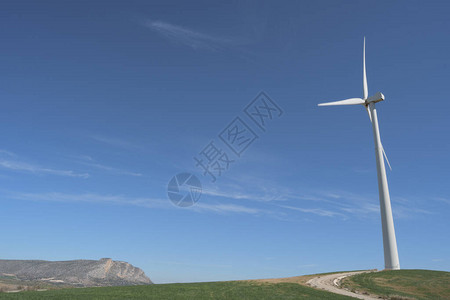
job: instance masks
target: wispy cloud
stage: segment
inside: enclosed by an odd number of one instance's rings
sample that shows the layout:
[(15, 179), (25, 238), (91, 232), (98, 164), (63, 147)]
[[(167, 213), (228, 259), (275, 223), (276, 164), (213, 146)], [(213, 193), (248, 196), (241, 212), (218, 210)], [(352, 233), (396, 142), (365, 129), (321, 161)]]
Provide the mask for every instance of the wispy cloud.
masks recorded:
[(416, 207), (414, 207), (410, 205), (398, 205), (393, 207), (392, 212), (395, 218), (411, 218), (412, 216), (423, 215), (432, 215), (435, 213), (428, 210)]
[(96, 163), (86, 163), (88, 162), (84, 163), (83, 164), (99, 169), (107, 171), (113, 174), (121, 175), (136, 176), (142, 176), (143, 174), (135, 172), (128, 171), (116, 168), (109, 166)]
[(322, 217), (335, 217), (348, 218), (348, 215), (353, 214), (358, 215), (359, 217), (379, 211), (378, 206), (372, 203), (366, 197), (355, 195), (349, 193), (317, 191), (317, 192), (310, 191), (296, 190), (282, 186), (252, 177), (240, 180), (243, 182), (249, 182), (243, 191), (241, 183), (237, 184), (231, 183), (225, 184), (221, 184), (221, 190), (217, 187), (204, 190), (203, 194), (207, 196), (223, 198), (233, 200), (260, 202), (258, 206), (266, 204), (272, 206), (271, 209), (275, 208), (309, 214), (313, 214)]
[[(345, 212), (335, 205), (333, 200), (340, 196), (336, 194), (330, 194), (325, 197), (323, 195), (303, 192), (296, 192), (286, 187), (278, 186), (253, 178), (247, 178), (247, 180), (241, 180), (247, 182), (251, 182), (252, 184), (245, 185), (246, 190), (242, 190), (242, 184), (236, 184), (230, 183), (221, 185), (222, 189), (216, 187), (204, 190), (203, 194), (207, 196), (223, 198), (231, 200), (248, 201), (252, 201), (253, 205), (259, 201), (258, 207), (265, 205), (271, 205), (269, 210), (254, 209), (252, 207), (245, 207), (243, 211), (249, 209), (247, 213), (258, 214), (270, 212), (277, 215), (287, 214), (282, 210), (294, 211), (303, 213), (312, 214), (323, 217), (341, 217), (346, 218)], [(310, 207), (311, 203), (315, 203), (315, 207)]]
[(143, 174), (126, 170), (98, 163), (98, 162), (91, 157), (89, 156), (84, 155), (80, 156), (77, 156), (75, 160), (78, 163), (91, 167), (101, 170), (105, 171), (111, 174), (117, 175), (136, 176), (136, 177), (143, 176)]
[(342, 207), (339, 209), (345, 212), (353, 214), (362, 215), (370, 213), (378, 213), (380, 209), (379, 210), (379, 206), (371, 203), (361, 203), (361, 204), (357, 206), (352, 206)]
[(238, 44), (238, 40), (224, 38), (211, 35), (183, 27), (175, 25), (160, 21), (143, 21), (144, 26), (159, 34), (165, 38), (173, 42), (179, 43), (194, 49), (220, 50), (234, 45)]
[(196, 205), (192, 207), (193, 210), (204, 211), (214, 212), (219, 213), (233, 213), (250, 214), (254, 215), (257, 214), (268, 213), (265, 210), (241, 205), (231, 204), (215, 203), (217, 204), (203, 203), (201, 202), (196, 204)]
[(72, 194), (53, 192), (48, 193), (7, 193), (6, 196), (11, 199), (31, 201), (53, 202), (70, 203), (75, 203), (79, 202), (86, 203), (98, 203), (105, 204), (126, 205), (150, 208), (179, 209), (203, 213), (210, 212), (222, 214), (234, 213), (243, 214), (249, 214), (254, 215), (258, 214), (271, 213), (262, 209), (253, 208), (235, 204), (207, 203), (197, 203), (196, 205), (186, 208), (179, 208), (175, 206), (167, 199), (144, 197), (129, 197), (121, 195), (105, 195), (93, 193)]
[(3, 149), (0, 149), (0, 153), (1, 155), (5, 155), (11, 157), (16, 157), (18, 156), (14, 153)]
[[(228, 201), (246, 201), (259, 202), (256, 207), (263, 207), (267, 205), (278, 208), (278, 214), (285, 210), (307, 214), (312, 214), (321, 217), (336, 217), (345, 219), (352, 218), (364, 219), (371, 218), (378, 218), (380, 212), (378, 194), (364, 194), (342, 191), (318, 189), (319, 190), (297, 188), (293, 189), (271, 182), (267, 182), (258, 178), (251, 177), (247, 178), (239, 178), (239, 183), (233, 182), (221, 183), (220, 187), (214, 186), (204, 190), (203, 193), (206, 196), (228, 199)], [(392, 197), (394, 217), (399, 218), (408, 218), (419, 215), (427, 215), (432, 214), (432, 212), (417, 205), (411, 205), (412, 200), (407, 197), (397, 197)], [(440, 198), (435, 200), (448, 203), (445, 198)], [(242, 182), (246, 182), (244, 189)]]
[[(327, 192), (320, 192), (323, 196), (332, 198), (332, 201), (328, 202), (340, 211), (354, 216), (358, 218), (365, 218), (378, 215), (380, 211), (378, 195), (370, 195), (339, 191)], [(419, 215), (426, 215), (433, 214), (431, 211), (418, 207), (419, 203), (412, 205), (413, 201), (407, 197), (391, 196), (391, 200), (393, 208), (392, 210), (395, 218), (408, 218)]]
[(16, 171), (22, 171), (37, 174), (45, 174), (61, 176), (75, 177), (88, 178), (90, 174), (86, 173), (78, 173), (71, 170), (63, 170), (43, 167), (36, 165), (15, 160), (0, 159), (0, 167), (11, 170)]
[(436, 197), (432, 199), (448, 204), (450, 204), (450, 199), (441, 197)]
[(277, 192), (276, 194), (272, 193), (266, 193), (263, 191), (260, 193), (251, 193), (237, 190), (229, 189), (227, 191), (216, 189), (204, 189), (202, 194), (211, 196), (215, 197), (219, 197), (237, 200), (249, 200), (267, 202), (271, 201), (276, 200), (281, 196)]
[(287, 209), (299, 211), (305, 213), (310, 213), (315, 214), (321, 216), (327, 217), (331, 217), (338, 216), (345, 217), (345, 215), (341, 213), (334, 211), (329, 210), (320, 208), (305, 208), (290, 206), (285, 205), (281, 205), (279, 206)]
[(128, 205), (152, 208), (157, 207), (165, 207), (167, 208), (171, 206), (168, 202), (168, 200), (155, 198), (138, 197), (134, 198), (121, 195), (104, 195), (92, 193), (74, 194), (53, 192), (49, 193), (9, 193), (8, 197), (16, 200), (39, 201), (44, 201), (68, 203), (84, 202), (85, 203), (98, 203), (111, 204)]

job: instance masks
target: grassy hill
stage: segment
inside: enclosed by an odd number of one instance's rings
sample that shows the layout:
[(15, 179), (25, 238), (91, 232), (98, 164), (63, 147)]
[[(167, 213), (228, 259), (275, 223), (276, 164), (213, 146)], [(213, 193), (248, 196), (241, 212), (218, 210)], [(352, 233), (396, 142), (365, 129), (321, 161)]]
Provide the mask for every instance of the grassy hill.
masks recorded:
[[(258, 300), (275, 299), (356, 299), (314, 289), (304, 285), (307, 280), (318, 275), (309, 275), (296, 277), (262, 280), (172, 284), (160, 284), (140, 286), (101, 287), (91, 288), (67, 288), (43, 291), (24, 291), (16, 293), (0, 293), (0, 299), (94, 299), (98, 300), (105, 299), (168, 299), (172, 300), (185, 299), (199, 300), (220, 299)], [(356, 275), (343, 280), (342, 285), (349, 289), (374, 294), (382, 295), (387, 299), (450, 299), (450, 273), (438, 271), (416, 270), (400, 270), (398, 271), (386, 271)]]
[(367, 292), (371, 294), (381, 295), (387, 299), (450, 299), (450, 273), (441, 271), (419, 270), (396, 270), (394, 271), (384, 271), (372, 273), (368, 273), (352, 276), (345, 279), (341, 282), (342, 286), (351, 290), (356, 290), (360, 292)]
[(248, 281), (231, 281), (227, 282), (194, 283), (174, 284), (160, 284), (141, 286), (108, 287), (88, 288), (74, 288), (43, 291), (25, 291), (17, 293), (0, 293), (0, 299), (99, 299), (156, 299), (160, 300), (165, 299), (171, 300), (184, 299), (200, 300), (219, 299), (240, 299), (244, 300), (283, 299), (355, 299), (349, 297), (341, 296), (327, 292), (318, 290), (295, 283), (264, 283)]

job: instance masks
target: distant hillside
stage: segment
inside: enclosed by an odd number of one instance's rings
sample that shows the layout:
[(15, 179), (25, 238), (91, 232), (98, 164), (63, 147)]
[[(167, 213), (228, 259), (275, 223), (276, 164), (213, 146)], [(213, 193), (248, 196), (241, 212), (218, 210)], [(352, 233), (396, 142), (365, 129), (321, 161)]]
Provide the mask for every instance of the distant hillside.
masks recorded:
[(99, 260), (46, 261), (42, 260), (0, 260), (0, 276), (11, 278), (15, 278), (22, 281), (37, 281), (45, 283), (87, 287), (92, 286), (106, 286), (137, 285), (152, 284), (151, 280), (148, 278), (142, 270), (126, 262), (114, 261), (109, 258), (103, 258)]

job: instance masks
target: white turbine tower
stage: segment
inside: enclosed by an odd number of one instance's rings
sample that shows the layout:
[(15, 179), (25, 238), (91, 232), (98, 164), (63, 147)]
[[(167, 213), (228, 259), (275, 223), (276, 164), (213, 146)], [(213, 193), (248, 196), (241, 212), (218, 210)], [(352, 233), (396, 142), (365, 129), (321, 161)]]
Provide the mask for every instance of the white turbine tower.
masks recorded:
[(385, 167), (384, 158), (385, 157), (390, 169), (389, 162), (385, 153), (381, 142), (377, 116), (377, 112), (375, 107), (375, 103), (385, 100), (383, 93), (379, 92), (368, 98), (368, 90), (366, 73), (365, 54), (365, 39), (364, 37), (363, 58), (363, 98), (352, 98), (334, 102), (322, 103), (318, 106), (345, 105), (364, 105), (368, 113), (372, 124), (374, 137), (378, 180), (379, 195), (381, 215), (384, 253), (385, 265), (385, 269), (393, 270), (400, 269), (392, 212)]

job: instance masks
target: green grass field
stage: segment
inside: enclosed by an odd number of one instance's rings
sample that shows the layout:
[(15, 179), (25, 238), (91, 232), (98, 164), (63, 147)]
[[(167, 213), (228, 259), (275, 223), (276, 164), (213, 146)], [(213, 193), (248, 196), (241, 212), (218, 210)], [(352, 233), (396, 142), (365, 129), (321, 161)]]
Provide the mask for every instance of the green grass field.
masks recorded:
[(158, 284), (146, 286), (109, 287), (89, 288), (75, 288), (46, 291), (27, 291), (16, 293), (0, 293), (0, 299), (106, 299), (166, 299), (170, 300), (185, 299), (199, 300), (220, 299), (239, 299), (243, 300), (284, 299), (355, 299), (349, 297), (341, 296), (318, 290), (295, 283), (280, 283), (276, 284), (239, 281), (232, 281), (228, 282), (195, 283), (173, 284)]
[[(167, 299), (171, 300), (184, 299), (200, 300), (219, 299), (262, 300), (269, 299), (356, 299), (330, 293), (303, 285), (310, 276), (299, 276), (280, 280), (284, 282), (246, 281), (212, 282), (198, 283), (168, 284), (160, 284), (140, 286), (82, 288), (67, 288), (44, 291), (24, 291), (16, 293), (0, 293), (0, 299), (109, 299)], [(342, 285), (348, 289), (382, 296), (386, 299), (450, 299), (450, 272), (419, 270), (400, 270), (398, 271), (386, 271), (362, 274), (343, 279)]]
[(362, 274), (349, 277), (343, 280), (342, 286), (352, 290), (365, 291), (374, 294), (383, 296), (389, 299), (403, 299), (407, 298), (416, 299), (450, 299), (450, 272), (423, 270), (396, 270), (394, 271), (386, 271)]

